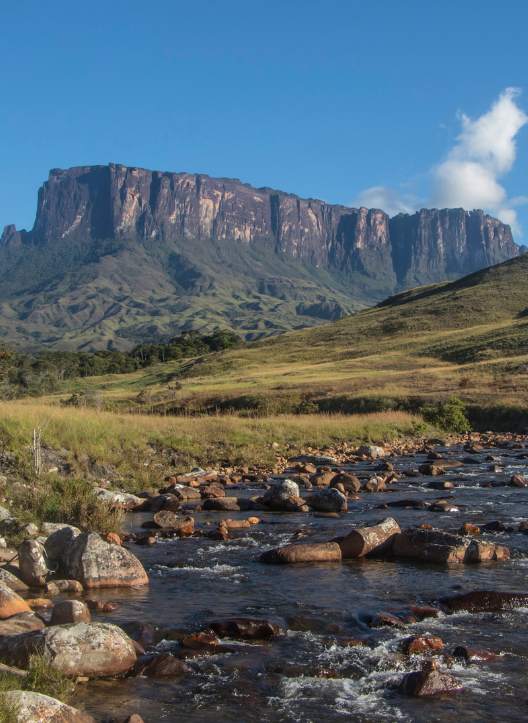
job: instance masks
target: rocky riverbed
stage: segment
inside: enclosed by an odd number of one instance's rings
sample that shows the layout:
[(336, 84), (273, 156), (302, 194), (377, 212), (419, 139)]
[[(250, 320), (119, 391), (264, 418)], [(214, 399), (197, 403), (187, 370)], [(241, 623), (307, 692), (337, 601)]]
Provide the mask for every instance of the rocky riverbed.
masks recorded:
[[(166, 487), (127, 499), (104, 489), (108, 502), (136, 509), (126, 515), (122, 540), (77, 535), (54, 546), (53, 535), (25, 545), (9, 568), (17, 579), (28, 573), (23, 554), (37, 560), (36, 545), (47, 547), (47, 569), (30, 568), (43, 578), (16, 592), (35, 612), (17, 611), (0, 622), (0, 662), (24, 668), (21, 640), (21, 617), (37, 614), (43, 619), (30, 640), (73, 651), (72, 642), (103, 651), (90, 668), (85, 653), (67, 671), (82, 679), (69, 703), (97, 721), (124, 720), (135, 713), (145, 721), (302, 721), (351, 719), (363, 722), (456, 720), (465, 723), (487, 720), (527, 720), (525, 615), (528, 608), (528, 490), (525, 479), (528, 451), (525, 437), (473, 435), (464, 440), (432, 440), (424, 446), (359, 449), (299, 450), (273, 473), (263, 470), (198, 471), (166, 482)], [(36, 598), (50, 599), (55, 607), (39, 607)]]

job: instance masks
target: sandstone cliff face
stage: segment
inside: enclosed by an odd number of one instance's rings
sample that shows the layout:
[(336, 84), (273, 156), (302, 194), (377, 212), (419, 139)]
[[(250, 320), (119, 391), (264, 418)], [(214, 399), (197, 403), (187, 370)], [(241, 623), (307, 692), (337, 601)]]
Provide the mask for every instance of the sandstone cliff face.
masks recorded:
[(155, 244), (157, 240), (198, 239), (222, 239), (244, 244), (265, 246), (277, 253), (284, 252), (302, 263), (346, 272), (358, 272), (373, 279), (383, 277), (405, 286), (461, 275), (519, 255), (520, 250), (513, 240), (510, 228), (480, 211), (467, 212), (462, 209), (424, 210), (411, 216), (402, 214), (390, 220), (383, 211), (343, 207), (264, 188), (256, 189), (235, 179), (214, 179), (204, 175), (159, 172), (111, 164), (107, 166), (91, 166), (52, 170), (48, 180), (39, 191), (36, 222), (32, 231), (17, 232), (13, 225), (5, 228), (0, 244), (13, 245), (30, 242), (38, 245), (59, 239), (85, 241), (96, 239), (141, 239)]

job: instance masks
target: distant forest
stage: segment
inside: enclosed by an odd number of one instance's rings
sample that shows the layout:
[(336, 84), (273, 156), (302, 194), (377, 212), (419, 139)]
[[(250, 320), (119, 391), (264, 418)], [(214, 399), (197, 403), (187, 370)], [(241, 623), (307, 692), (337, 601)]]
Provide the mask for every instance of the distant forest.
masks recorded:
[(32, 356), (11, 352), (9, 356), (9, 367), (4, 378), (3, 391), (5, 397), (9, 388), (15, 396), (25, 395), (34, 396), (51, 392), (64, 380), (110, 374), (125, 374), (159, 363), (207, 354), (238, 346), (241, 342), (240, 336), (230, 330), (220, 330), (208, 335), (190, 329), (165, 342), (161, 341), (138, 345), (128, 352), (112, 351), (98, 351), (94, 353), (59, 351), (41, 351), (36, 356)]

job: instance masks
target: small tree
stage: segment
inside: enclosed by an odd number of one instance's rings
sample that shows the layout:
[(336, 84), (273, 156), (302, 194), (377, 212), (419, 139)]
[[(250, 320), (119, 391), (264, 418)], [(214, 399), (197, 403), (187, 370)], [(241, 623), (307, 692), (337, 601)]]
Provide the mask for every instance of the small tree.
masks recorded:
[(459, 398), (451, 397), (447, 402), (425, 405), (421, 408), (420, 413), (426, 421), (447, 431), (461, 433), (471, 431), (471, 427), (465, 415), (465, 407), (463, 403)]

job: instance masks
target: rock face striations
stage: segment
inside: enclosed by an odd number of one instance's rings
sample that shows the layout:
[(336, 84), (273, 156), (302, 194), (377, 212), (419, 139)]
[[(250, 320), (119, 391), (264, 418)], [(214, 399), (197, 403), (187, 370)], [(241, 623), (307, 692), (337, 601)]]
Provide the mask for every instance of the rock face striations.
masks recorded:
[(6, 227), (0, 243), (9, 245), (30, 242), (38, 245), (57, 240), (140, 239), (152, 243), (182, 239), (206, 239), (227, 240), (287, 254), (303, 264), (347, 272), (357, 271), (371, 278), (394, 274), (396, 284), (408, 286), (424, 280), (439, 281), (468, 273), (519, 255), (520, 248), (513, 240), (510, 227), (478, 210), (467, 212), (462, 209), (423, 210), (413, 215), (401, 214), (391, 219), (382, 210), (339, 206), (264, 188), (256, 189), (235, 179), (214, 179), (204, 175), (159, 172), (111, 164), (51, 170), (48, 180), (39, 191), (36, 221), (33, 230), (17, 232), (13, 224)]

